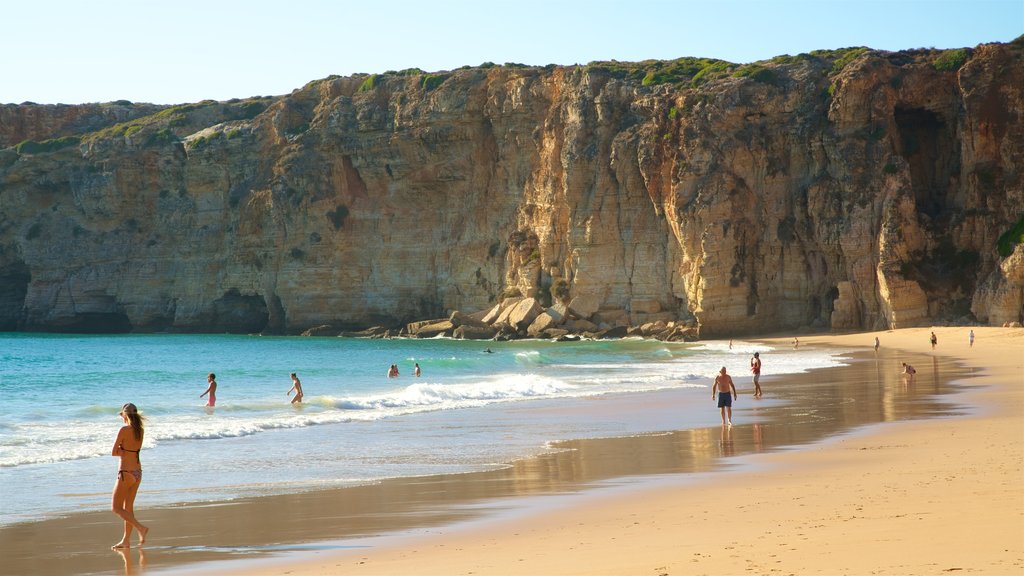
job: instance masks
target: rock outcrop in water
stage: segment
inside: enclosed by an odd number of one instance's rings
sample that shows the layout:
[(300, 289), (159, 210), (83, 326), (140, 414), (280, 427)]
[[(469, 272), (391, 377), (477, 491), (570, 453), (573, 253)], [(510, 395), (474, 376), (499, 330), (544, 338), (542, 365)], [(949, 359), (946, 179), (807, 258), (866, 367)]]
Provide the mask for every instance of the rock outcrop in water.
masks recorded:
[(783, 57), (742, 67), (705, 59), (560, 67), (486, 66), (433, 74), (415, 71), (322, 79), (284, 96), (168, 107), (148, 105), (0, 106), (0, 330), (253, 332), (296, 333), (315, 327), (321, 333), (488, 310), (509, 294), (549, 303), (553, 287), (590, 326), (695, 323), (704, 337), (802, 328), (871, 329), (946, 321), (1024, 321), (1024, 121), (1024, 41), (961, 50), (885, 52), (857, 49)]

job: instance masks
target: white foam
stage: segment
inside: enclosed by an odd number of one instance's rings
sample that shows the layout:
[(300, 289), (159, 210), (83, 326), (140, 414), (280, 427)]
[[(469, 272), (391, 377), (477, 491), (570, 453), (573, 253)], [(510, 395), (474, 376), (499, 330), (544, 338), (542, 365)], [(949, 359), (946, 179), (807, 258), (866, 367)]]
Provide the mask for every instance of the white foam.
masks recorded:
[(576, 386), (570, 385), (553, 378), (539, 376), (514, 374), (475, 384), (415, 384), (393, 393), (380, 395), (341, 399), (335, 405), (341, 409), (356, 410), (390, 408), (459, 406), (468, 401), (476, 403), (490, 401), (511, 400), (556, 395), (575, 390)]

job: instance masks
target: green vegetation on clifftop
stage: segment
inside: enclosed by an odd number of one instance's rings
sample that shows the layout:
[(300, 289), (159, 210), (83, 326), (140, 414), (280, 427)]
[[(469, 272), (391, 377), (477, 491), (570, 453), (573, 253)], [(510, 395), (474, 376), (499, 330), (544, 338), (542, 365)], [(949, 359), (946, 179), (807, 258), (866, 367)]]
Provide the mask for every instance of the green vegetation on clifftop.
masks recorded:
[(26, 140), (21, 142), (15, 146), (15, 151), (19, 154), (36, 154), (53, 152), (60, 149), (80, 144), (81, 139), (77, 136), (67, 136), (65, 137), (50, 139), (38, 142), (31, 140)]

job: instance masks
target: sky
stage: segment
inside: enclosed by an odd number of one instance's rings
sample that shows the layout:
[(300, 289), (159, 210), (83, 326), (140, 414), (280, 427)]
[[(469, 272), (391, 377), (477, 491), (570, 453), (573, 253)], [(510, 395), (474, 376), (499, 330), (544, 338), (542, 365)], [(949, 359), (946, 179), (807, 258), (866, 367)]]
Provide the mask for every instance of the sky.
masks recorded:
[(287, 94), (313, 80), (330, 76), (418, 68), (431, 73), (485, 62), (572, 65), (601, 60), (635, 61), (693, 56), (748, 63), (779, 55), (856, 46), (893, 51), (912, 48), (961, 48), (991, 42), (1008, 42), (1024, 33), (1024, 0), (425, 0), (411, 1), (361, 0), (20, 0), (4, 6), (0, 45), (0, 103), (70, 104), (121, 100), (167, 104)]

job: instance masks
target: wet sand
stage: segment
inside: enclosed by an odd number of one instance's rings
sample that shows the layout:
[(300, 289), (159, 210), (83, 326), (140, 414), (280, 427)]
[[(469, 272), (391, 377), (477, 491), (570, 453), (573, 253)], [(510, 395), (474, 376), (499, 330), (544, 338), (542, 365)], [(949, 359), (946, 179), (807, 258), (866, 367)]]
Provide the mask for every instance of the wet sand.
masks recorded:
[[(140, 569), (219, 573), (235, 568), (246, 573), (493, 574), (588, 574), (729, 572), (747, 570), (755, 557), (766, 574), (773, 565), (758, 548), (774, 538), (786, 539), (772, 557), (800, 555), (805, 537), (778, 527), (787, 514), (811, 511), (803, 500), (820, 491), (836, 500), (860, 494), (861, 511), (875, 493), (908, 493), (900, 460), (889, 462), (895, 447), (910, 448), (904, 435), (916, 427), (968, 430), (980, 417), (906, 423), (907, 419), (963, 414), (950, 384), (972, 370), (957, 368), (950, 355), (907, 343), (902, 353), (893, 348), (901, 334), (881, 333), (884, 348), (876, 361), (868, 346), (874, 335), (805, 339), (804, 346), (836, 345), (862, 347), (865, 351), (855, 367), (824, 370), (774, 382), (767, 365), (762, 384), (771, 401), (746, 412), (744, 406), (755, 402), (742, 385), (732, 430), (719, 427), (613, 439), (579, 440), (560, 444), (563, 451), (521, 461), (497, 471), (387, 481), (370, 486), (138, 511), (140, 520), (154, 529), (145, 548), (121, 555), (107, 549), (119, 531), (112, 513), (91, 513), (0, 529), (1, 574), (139, 573)], [(671, 391), (592, 401), (595, 418), (604, 410), (637, 411), (672, 405)], [(979, 350), (1002, 337), (1021, 363), (1024, 332), (976, 330)], [(1023, 502), (1017, 487), (1015, 505), (1002, 509), (1016, 517), (1002, 540), (1017, 540), (1010, 554), (1020, 560)], [(896, 375), (900, 360), (908, 360), (920, 368), (916, 383), (906, 385)], [(1016, 398), (1017, 434), (1009, 455), (1020, 480), (1020, 395)], [(896, 466), (863, 486), (862, 466), (878, 466), (883, 461)], [(817, 532), (842, 520), (842, 515), (803, 526), (803, 532)], [(820, 481), (831, 474), (853, 486), (845, 492)], [(843, 432), (879, 422), (904, 422), (850, 435)], [(927, 433), (921, 438), (940, 452), (947, 445)], [(843, 510), (851, 520), (870, 515)], [(962, 382), (972, 388), (988, 375)], [(957, 474), (940, 466), (940, 474)], [(735, 552), (723, 552), (731, 542)]]
[[(895, 356), (919, 367), (918, 384), (927, 384), (927, 364), (914, 359), (935, 356), (941, 373), (941, 358), (957, 358), (973, 375), (962, 382), (967, 392), (953, 399), (972, 407), (960, 417), (890, 422), (794, 450), (757, 454), (739, 459), (747, 465), (732, 471), (641, 485), (634, 490), (583, 499), (572, 505), (462, 530), (453, 528), (367, 550), (323, 554), (318, 558), (247, 568), (246, 574), (358, 574), (618, 575), (647, 574), (659, 576), (729, 574), (887, 574), (907, 576), (966, 573), (1001, 575), (1024, 573), (1024, 329), (975, 328), (976, 344), (969, 349), (965, 328), (936, 328), (940, 344), (934, 354), (927, 343), (928, 329), (823, 337), (800, 337), (804, 346), (830, 344), (869, 348), (876, 334), (885, 350), (899, 349)], [(771, 340), (776, 346), (792, 340), (786, 338)]]

